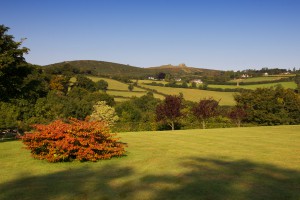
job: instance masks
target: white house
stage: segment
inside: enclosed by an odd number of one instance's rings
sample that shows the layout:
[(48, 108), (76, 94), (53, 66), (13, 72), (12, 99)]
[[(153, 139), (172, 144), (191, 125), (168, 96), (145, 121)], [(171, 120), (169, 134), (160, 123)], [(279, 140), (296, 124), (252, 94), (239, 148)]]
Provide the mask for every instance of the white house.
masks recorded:
[(150, 76), (150, 77), (147, 78), (150, 80), (155, 80), (155, 78)]
[(247, 74), (243, 74), (242, 73), (241, 78), (248, 78), (250, 76)]
[(195, 79), (190, 81), (191, 83), (202, 84), (203, 83), (201, 79)]

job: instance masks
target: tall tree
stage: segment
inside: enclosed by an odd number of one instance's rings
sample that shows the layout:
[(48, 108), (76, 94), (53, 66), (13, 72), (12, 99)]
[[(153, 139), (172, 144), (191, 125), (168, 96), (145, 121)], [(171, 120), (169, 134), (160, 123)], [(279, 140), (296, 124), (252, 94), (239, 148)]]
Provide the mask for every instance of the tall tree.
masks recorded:
[(175, 123), (179, 121), (179, 120), (182, 115), (181, 110), (183, 106), (182, 102), (182, 98), (180, 96), (176, 96), (168, 95), (170, 96), (166, 96), (165, 100), (156, 107), (156, 117), (157, 121), (162, 121), (167, 123), (172, 129), (173, 131), (175, 128)]
[(22, 41), (18, 42), (14, 41), (14, 37), (12, 35), (8, 35), (7, 32), (9, 28), (3, 25), (0, 25), (0, 101), (5, 101), (7, 102), (13, 99), (26, 99), (34, 103), (37, 99), (37, 98), (46, 96), (49, 89), (48, 86), (48, 81), (46, 77), (42, 74), (42, 70), (37, 66), (29, 64), (25, 61), (24, 54), (28, 53), (29, 49), (25, 47), (21, 47)]
[(14, 37), (12, 35), (8, 35), (7, 32), (9, 28), (3, 25), (0, 25), (0, 100), (8, 101), (10, 98), (14, 98), (18, 97), (22, 95), (22, 90), (23, 82), (27, 75), (31, 73), (33, 69), (27, 65), (26, 60), (25, 62), (24, 54), (28, 53), (29, 49), (24, 47), (21, 48), (22, 41), (18, 42), (14, 41)]
[(192, 109), (192, 111), (195, 117), (202, 122), (202, 128), (205, 129), (206, 127), (207, 120), (217, 115), (217, 110), (219, 103), (220, 102), (213, 99), (214, 98), (210, 98), (208, 99), (204, 99), (199, 101), (199, 103), (195, 105)]

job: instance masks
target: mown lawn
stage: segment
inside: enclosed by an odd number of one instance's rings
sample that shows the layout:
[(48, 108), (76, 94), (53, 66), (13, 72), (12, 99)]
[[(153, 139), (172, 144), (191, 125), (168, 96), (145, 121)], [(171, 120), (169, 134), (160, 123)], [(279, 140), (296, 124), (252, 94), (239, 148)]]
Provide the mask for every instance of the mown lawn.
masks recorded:
[(300, 200), (300, 194), (300, 126), (278, 126), (276, 127), (264, 127), (174, 131), (125, 133), (119, 134), (122, 141), (128, 143), (128, 152), (126, 157), (93, 163), (89, 162), (85, 163), (76, 162), (70, 163), (59, 163), (53, 164), (31, 158), (29, 152), (23, 148), (22, 143), (18, 141), (4, 142), (0, 143), (0, 200), (23, 199), (101, 199), (105, 200), (122, 199), (132, 200), (149, 199), (157, 200), (166, 199), (184, 199), (188, 200), (209, 199), (252, 199), (284, 199)]

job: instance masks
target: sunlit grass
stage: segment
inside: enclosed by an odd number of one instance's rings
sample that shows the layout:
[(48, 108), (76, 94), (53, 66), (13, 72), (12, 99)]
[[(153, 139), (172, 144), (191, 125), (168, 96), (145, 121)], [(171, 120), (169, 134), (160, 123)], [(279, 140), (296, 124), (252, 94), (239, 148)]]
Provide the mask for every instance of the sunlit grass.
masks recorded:
[(232, 89), (239, 88), (250, 89), (263, 88), (270, 87), (278, 85), (280, 85), (285, 88), (289, 88), (293, 89), (297, 88), (297, 86), (295, 82), (280, 82), (276, 83), (267, 83), (263, 84), (247, 85), (238, 85), (240, 86), (234, 85), (208, 85), (209, 87), (214, 88), (218, 88), (227, 89), (225, 88)]
[(253, 77), (242, 79), (228, 81), (231, 82), (238, 82), (236, 81), (243, 82), (257, 82), (266, 81), (270, 81), (281, 80), (279, 79), (290, 77), (288, 76), (265, 76), (261, 77)]
[(84, 163), (76, 162), (55, 164), (33, 159), (28, 151), (24, 149), (21, 141), (4, 142), (0, 143), (0, 199), (4, 200), (17, 199), (123, 199), (131, 200), (148, 199), (158, 200), (163, 199), (248, 199), (300, 199), (300, 161), (299, 157), (300, 145), (300, 126), (278, 126), (273, 127), (233, 128), (223, 129), (166, 131), (158, 132), (146, 132), (124, 133), (118, 135), (122, 141), (128, 144), (126, 157), (92, 163), (90, 162)]
[(211, 91), (195, 89), (179, 88), (164, 87), (158, 86), (154, 86), (142, 84), (142, 86), (150, 89), (154, 89), (158, 91), (159, 92), (169, 95), (178, 95), (182, 93), (185, 99), (191, 101), (198, 102), (200, 99), (212, 97), (217, 100), (220, 100), (220, 105), (235, 105), (235, 102), (233, 96), (234, 92), (223, 92)]
[[(118, 91), (108, 90), (107, 93), (113, 96), (120, 97), (132, 97), (130, 98), (135, 97), (140, 97), (145, 95), (147, 94), (146, 90), (145, 92), (137, 92), (131, 91), (133, 92), (127, 91)], [(164, 99), (164, 96), (157, 94), (153, 94), (155, 98)]]
[[(108, 89), (111, 90), (121, 90), (128, 91), (128, 84), (123, 83), (119, 81), (112, 79), (99, 77), (91, 76), (86, 76), (95, 82), (99, 81), (100, 80), (104, 80), (108, 82)], [(145, 90), (135, 87), (134, 87), (133, 91), (145, 91)]]

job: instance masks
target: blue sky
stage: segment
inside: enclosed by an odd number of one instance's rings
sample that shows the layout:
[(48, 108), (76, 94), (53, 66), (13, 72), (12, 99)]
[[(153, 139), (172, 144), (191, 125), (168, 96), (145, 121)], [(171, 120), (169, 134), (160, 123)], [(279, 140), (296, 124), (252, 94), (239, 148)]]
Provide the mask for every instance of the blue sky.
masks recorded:
[(1, 0), (0, 23), (11, 28), (9, 33), (15, 36), (16, 40), (26, 37), (28, 39), (23, 44), (31, 50), (26, 57), (27, 61), (36, 64), (44, 65), (69, 60), (81, 60), (85, 59), (109, 61), (143, 67), (157, 66), (165, 64), (175, 64), (184, 63), (189, 66), (228, 70), (269, 67), (290, 68), (300, 68), (300, 0), (162, 0), (11, 0)]

